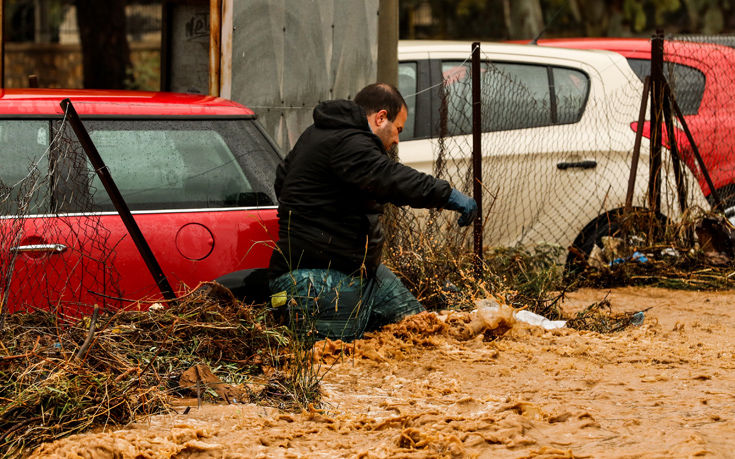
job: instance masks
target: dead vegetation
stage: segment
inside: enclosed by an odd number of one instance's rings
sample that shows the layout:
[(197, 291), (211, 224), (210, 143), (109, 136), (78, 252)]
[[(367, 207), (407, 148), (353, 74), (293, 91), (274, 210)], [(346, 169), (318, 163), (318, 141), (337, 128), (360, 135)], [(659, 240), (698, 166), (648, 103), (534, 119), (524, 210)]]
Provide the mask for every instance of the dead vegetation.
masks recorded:
[(602, 238), (601, 244), (593, 248), (592, 253), (580, 262), (580, 270), (569, 274), (565, 281), (580, 286), (603, 288), (632, 285), (697, 290), (715, 290), (732, 288), (735, 284), (735, 229), (723, 215), (689, 211), (677, 225), (658, 221), (656, 226), (641, 225), (641, 218), (623, 221), (612, 236)]
[(633, 285), (692, 290), (714, 290), (729, 289), (735, 287), (735, 267), (729, 261), (724, 264), (709, 254), (699, 251), (681, 251), (668, 245), (656, 245), (641, 249), (648, 260), (644, 263), (628, 263), (612, 265), (606, 268), (601, 268), (590, 267), (578, 275), (578, 285), (591, 287), (608, 288)]
[[(318, 397), (318, 384), (311, 378), (312, 365), (297, 360), (306, 356), (295, 354), (292, 337), (285, 327), (272, 324), (264, 307), (244, 305), (234, 299), (229, 291), (216, 284), (209, 284), (166, 308), (155, 305), (144, 311), (123, 311), (79, 319), (61, 318), (46, 311), (10, 315), (1, 333), (0, 384), (0, 456), (16, 456), (30, 453), (36, 445), (99, 426), (124, 425), (141, 416), (170, 411), (182, 396), (203, 399), (221, 398), (228, 402), (254, 402), (294, 409), (304, 408)], [(187, 369), (193, 376), (193, 384), (184, 384)], [(249, 384), (255, 376), (265, 380), (265, 384)], [(305, 393), (303, 387), (309, 387), (311, 392)], [(228, 388), (236, 388), (236, 392), (227, 392)]]
[(632, 312), (616, 313), (612, 311), (612, 306), (607, 297), (600, 301), (593, 303), (586, 308), (567, 319), (567, 326), (574, 329), (595, 331), (599, 333), (611, 333), (623, 330), (631, 325), (638, 325), (642, 324), (645, 318), (645, 313), (648, 309)]
[(479, 270), (469, 247), (470, 232), (440, 231), (435, 219), (414, 220), (411, 226), (427, 227), (402, 235), (399, 243), (392, 246), (388, 263), (428, 309), (439, 310), (445, 309), (472, 310), (479, 299), (495, 295), (514, 308), (528, 310), (552, 320), (567, 320), (569, 327), (607, 333), (621, 330), (638, 320), (640, 315), (614, 313), (607, 299), (597, 302), (574, 316), (566, 316), (559, 306), (566, 292), (582, 287), (605, 288), (639, 285), (684, 289), (713, 290), (735, 287), (735, 229), (725, 216), (692, 208), (675, 224), (646, 210), (637, 209), (626, 214), (616, 214), (606, 223), (611, 234), (597, 238), (590, 254), (572, 250), (573, 263), (563, 266), (559, 263), (566, 258), (567, 250), (562, 247), (547, 245), (487, 248)]
[(561, 247), (549, 245), (539, 245), (532, 247), (501, 247), (485, 249), (483, 262), (478, 266), (467, 242), (471, 235), (467, 232), (453, 238), (437, 237), (438, 231), (414, 231), (402, 237), (399, 244), (391, 246), (387, 263), (428, 310), (442, 310), (447, 309), (468, 311), (475, 308), (478, 300), (494, 296), (502, 297), (504, 302), (516, 308), (524, 308), (553, 320), (561, 318), (561, 311), (559, 307), (560, 293), (565, 290), (563, 283), (563, 267), (558, 263), (564, 251)]

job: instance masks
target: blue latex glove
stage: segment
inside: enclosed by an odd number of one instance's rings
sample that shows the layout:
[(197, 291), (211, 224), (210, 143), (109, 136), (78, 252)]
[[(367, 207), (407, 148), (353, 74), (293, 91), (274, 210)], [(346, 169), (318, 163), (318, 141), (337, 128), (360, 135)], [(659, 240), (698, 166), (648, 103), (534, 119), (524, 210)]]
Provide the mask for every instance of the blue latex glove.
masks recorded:
[(452, 189), (449, 199), (445, 207), (447, 209), (457, 211), (461, 213), (461, 215), (458, 220), (458, 225), (461, 227), (469, 225), (478, 216), (478, 207), (474, 199), (460, 192), (456, 189)]

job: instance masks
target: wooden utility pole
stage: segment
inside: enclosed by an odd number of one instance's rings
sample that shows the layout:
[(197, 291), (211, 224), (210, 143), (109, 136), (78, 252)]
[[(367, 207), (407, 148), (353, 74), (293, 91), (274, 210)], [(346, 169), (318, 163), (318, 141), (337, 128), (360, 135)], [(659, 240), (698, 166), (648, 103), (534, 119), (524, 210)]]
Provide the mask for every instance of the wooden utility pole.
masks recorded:
[(222, 5), (220, 55), (220, 67), (219, 96), (228, 99), (232, 98), (232, 76), (233, 23), (233, 12), (235, 0), (222, 0)]
[(209, 29), (210, 34), (209, 59), (209, 95), (216, 96), (220, 95), (221, 52), (221, 35), (222, 13), (222, 0), (210, 0)]
[(0, 0), (0, 88), (4, 88), (4, 73), (5, 68), (4, 61), (5, 56), (4, 23), (5, 14), (4, 7), (4, 0)]
[(378, 48), (377, 71), (377, 78), (378, 82), (388, 83), (397, 87), (398, 81), (398, 52), (399, 26), (399, 15), (398, 0), (380, 0), (379, 4), (378, 19)]

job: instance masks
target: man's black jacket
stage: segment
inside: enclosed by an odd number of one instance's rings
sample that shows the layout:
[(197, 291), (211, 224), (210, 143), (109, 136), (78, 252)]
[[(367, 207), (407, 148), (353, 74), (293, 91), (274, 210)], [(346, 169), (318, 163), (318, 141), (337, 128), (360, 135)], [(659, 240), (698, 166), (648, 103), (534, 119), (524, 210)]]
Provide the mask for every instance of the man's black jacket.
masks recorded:
[(363, 109), (352, 101), (337, 100), (320, 103), (313, 111), (314, 124), (307, 128), (277, 170), (275, 188), (279, 201), (279, 240), (270, 262), (270, 279), (294, 269), (305, 268), (331, 268), (353, 275), (363, 266), (372, 274), (379, 264), (384, 239), (382, 225), (379, 219), (385, 202), (422, 208), (444, 207), (452, 190), (448, 182), (417, 171), (389, 158), (380, 139), (372, 133)]

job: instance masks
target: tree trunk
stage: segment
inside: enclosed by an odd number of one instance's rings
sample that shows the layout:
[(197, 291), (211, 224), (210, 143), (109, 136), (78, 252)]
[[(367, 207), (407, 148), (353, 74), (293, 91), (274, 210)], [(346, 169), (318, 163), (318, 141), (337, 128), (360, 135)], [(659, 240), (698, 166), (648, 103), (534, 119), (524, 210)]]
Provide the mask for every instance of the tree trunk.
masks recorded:
[(510, 1), (506, 0), (504, 3), (504, 15), (506, 19), (506, 25), (510, 39), (533, 39), (544, 28), (544, 22), (540, 0), (516, 0)]
[(125, 0), (76, 0), (76, 12), (82, 50), (83, 72), (83, 83), (85, 88), (92, 89), (124, 89), (126, 85), (126, 79), (133, 77), (127, 73), (131, 67), (130, 54), (126, 33)]
[(611, 17), (612, 11), (616, 6), (605, 0), (584, 0), (582, 3), (582, 14), (585, 31), (586, 36), (609, 36), (608, 29)]

